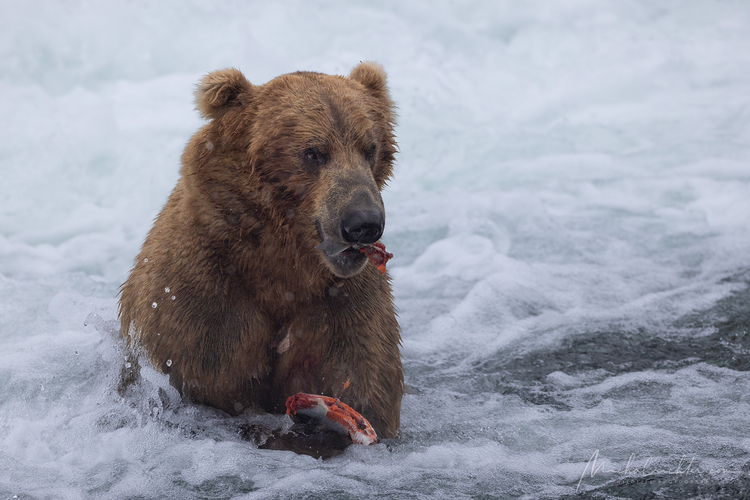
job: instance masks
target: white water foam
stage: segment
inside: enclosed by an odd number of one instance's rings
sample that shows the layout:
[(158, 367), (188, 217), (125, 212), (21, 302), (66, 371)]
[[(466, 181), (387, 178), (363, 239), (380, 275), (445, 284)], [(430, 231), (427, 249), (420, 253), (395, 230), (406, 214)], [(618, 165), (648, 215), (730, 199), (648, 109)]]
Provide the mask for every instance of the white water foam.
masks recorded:
[[(303, 2), (149, 2), (94, 3), (81, 0), (63, 3), (4, 3), (0, 29), (0, 201), (0, 496), (24, 498), (364, 498), (554, 498), (577, 493), (607, 498), (639, 491), (633, 484), (690, 499), (718, 484), (735, 497), (746, 492), (750, 445), (746, 431), (750, 377), (745, 364), (750, 208), (750, 10), (744, 2), (599, 1), (459, 3), (374, 1), (332, 5)], [(384, 197), (388, 215), (385, 242), (396, 257), (389, 263), (403, 332), (403, 355), (409, 393), (404, 397), (401, 439), (368, 447), (351, 446), (343, 455), (323, 462), (288, 452), (260, 450), (240, 437), (239, 424), (210, 409), (182, 404), (164, 376), (147, 368), (137, 399), (122, 399), (115, 391), (123, 354), (114, 338), (117, 293), (150, 226), (177, 179), (181, 149), (201, 123), (192, 103), (193, 84), (207, 71), (234, 65), (257, 84), (296, 69), (345, 74), (362, 59), (383, 63), (400, 115), (398, 167)], [(283, 416), (247, 416), (271, 428), (289, 425)], [(682, 473), (693, 458), (693, 474)]]

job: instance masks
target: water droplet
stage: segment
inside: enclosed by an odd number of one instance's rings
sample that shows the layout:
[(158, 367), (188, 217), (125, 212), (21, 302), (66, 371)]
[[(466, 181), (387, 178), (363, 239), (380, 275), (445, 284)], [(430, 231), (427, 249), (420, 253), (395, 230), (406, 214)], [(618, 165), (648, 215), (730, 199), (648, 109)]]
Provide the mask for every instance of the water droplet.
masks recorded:
[(131, 368), (131, 366), (132, 366), (130, 362), (126, 362), (125, 364), (125, 368)]
[(174, 296), (173, 294), (171, 297), (171, 300), (175, 300), (176, 298), (175, 294)]
[(164, 289), (165, 293), (169, 293), (171, 291), (170, 288), (171, 287), (167, 287)]
[(172, 360), (170, 359), (169, 358), (166, 362), (166, 364), (168, 367), (172, 365)]
[(157, 307), (157, 303), (155, 302), (153, 302), (151, 306), (152, 308), (156, 308)]
[(144, 263), (147, 263), (148, 262), (148, 258), (144, 258)]

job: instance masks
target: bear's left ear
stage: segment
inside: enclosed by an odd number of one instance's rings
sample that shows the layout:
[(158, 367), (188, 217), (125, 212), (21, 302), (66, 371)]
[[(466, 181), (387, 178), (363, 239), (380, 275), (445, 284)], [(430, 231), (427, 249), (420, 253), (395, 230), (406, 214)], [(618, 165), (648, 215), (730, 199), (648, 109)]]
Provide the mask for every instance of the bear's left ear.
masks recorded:
[(246, 104), (251, 100), (253, 86), (238, 69), (230, 68), (208, 73), (199, 83), (195, 92), (196, 108), (204, 119), (216, 119), (223, 115), (228, 109)]
[(351, 70), (349, 78), (360, 83), (378, 98), (388, 97), (387, 80), (386, 72), (380, 64), (373, 62), (363, 62)]

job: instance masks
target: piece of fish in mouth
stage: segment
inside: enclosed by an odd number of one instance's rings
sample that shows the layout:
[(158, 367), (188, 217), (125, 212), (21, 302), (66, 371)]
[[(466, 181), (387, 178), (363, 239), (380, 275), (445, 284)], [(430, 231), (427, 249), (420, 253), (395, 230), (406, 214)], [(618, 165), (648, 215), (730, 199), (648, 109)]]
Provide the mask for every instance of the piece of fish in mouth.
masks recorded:
[(386, 271), (386, 264), (394, 255), (386, 251), (385, 245), (379, 242), (377, 242), (371, 245), (359, 246), (358, 250), (366, 255), (372, 263), (376, 265), (377, 269), (381, 271), (384, 275)]

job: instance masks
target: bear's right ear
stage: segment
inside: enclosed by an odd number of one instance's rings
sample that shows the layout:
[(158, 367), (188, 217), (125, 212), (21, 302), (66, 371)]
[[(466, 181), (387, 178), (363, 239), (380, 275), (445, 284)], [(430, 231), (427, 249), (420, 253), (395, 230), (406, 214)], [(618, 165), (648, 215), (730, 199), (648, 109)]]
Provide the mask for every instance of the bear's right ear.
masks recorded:
[(215, 119), (221, 116), (230, 108), (247, 104), (251, 97), (253, 86), (238, 69), (229, 68), (208, 73), (199, 83), (195, 92), (196, 108), (204, 119)]

